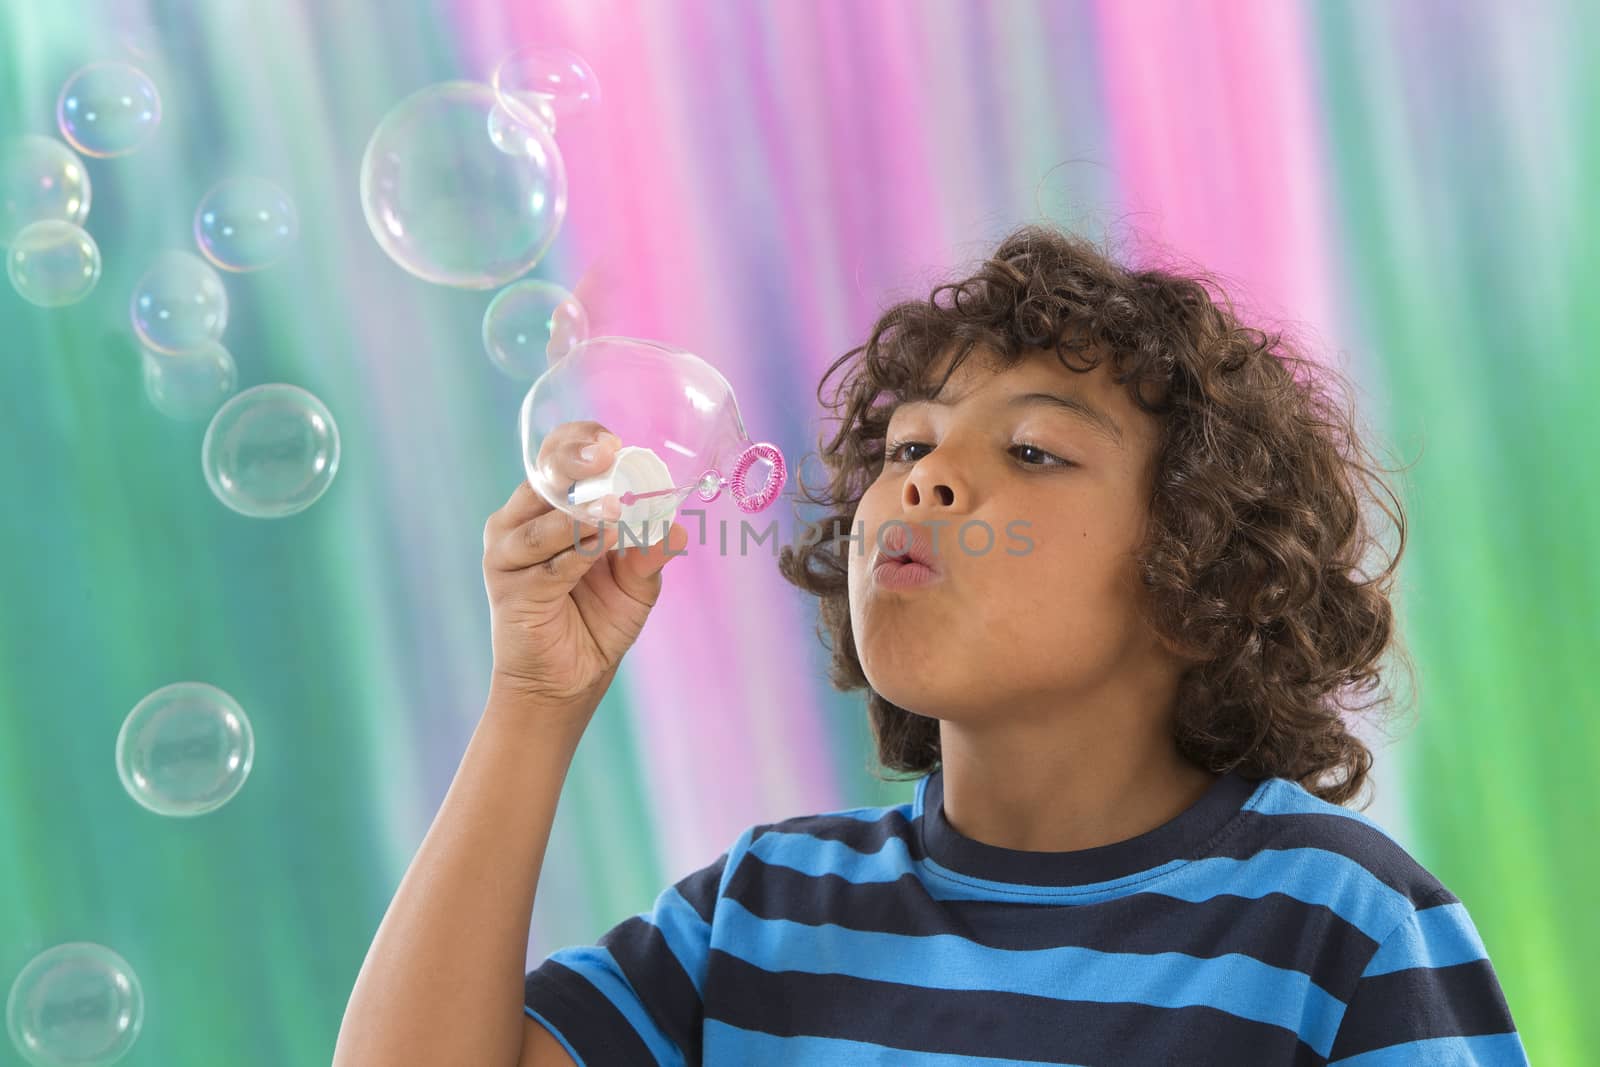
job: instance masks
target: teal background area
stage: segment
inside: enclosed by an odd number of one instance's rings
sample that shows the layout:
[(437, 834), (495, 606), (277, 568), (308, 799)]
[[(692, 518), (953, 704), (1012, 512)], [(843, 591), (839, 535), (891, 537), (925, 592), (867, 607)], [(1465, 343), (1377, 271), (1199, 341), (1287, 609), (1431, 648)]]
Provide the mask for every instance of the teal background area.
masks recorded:
[[(138, 972), (147, 1012), (131, 1067), (326, 1064), (349, 991), (379, 920), (447, 787), (485, 699), (490, 660), (481, 527), (521, 478), (514, 423), (524, 386), (498, 374), (481, 350), (479, 323), (492, 293), (431, 287), (385, 259), (363, 221), (356, 173), (370, 131), (407, 93), (449, 78), (483, 79), (516, 46), (559, 43), (588, 57), (606, 92), (601, 113), (557, 131), (573, 190), (566, 226), (532, 276), (588, 288), (598, 331), (659, 338), (705, 355), (730, 378), (752, 437), (779, 443), (794, 464), (817, 443), (816, 379), (832, 358), (862, 340), (881, 307), (980, 255), (1015, 223), (1042, 216), (1215, 268), (1261, 316), (1299, 327), (1317, 356), (1352, 373), (1378, 448), (1411, 468), (1400, 485), (1413, 525), (1398, 598), (1404, 634), (1419, 669), (1415, 724), (1381, 746), (1368, 810), (1465, 902), (1486, 942), (1533, 1063), (1580, 1063), (1600, 1039), (1585, 993), (1600, 945), (1596, 910), (1597, 621), (1598, 301), (1596, 13), (1592, 5), (1229, 3), (743, 3), (13, 0), (0, 7), (0, 136), (54, 133), (55, 96), (71, 72), (96, 59), (130, 59), (157, 79), (166, 114), (153, 142), (127, 158), (87, 161), (104, 275), (83, 304), (45, 312), (0, 287), (0, 990), (44, 948), (81, 939), (114, 947)], [(580, 746), (562, 800), (529, 937), (528, 959), (596, 938), (760, 821), (910, 798), (912, 784), (877, 781), (861, 698), (829, 689), (810, 604), (760, 554), (675, 560), (664, 599)], [(303, 236), (283, 264), (226, 280), (241, 387), (285, 380), (318, 394), (338, 420), (344, 457), (330, 492), (301, 515), (265, 522), (231, 513), (208, 493), (198, 456), (205, 425), (163, 419), (144, 399), (127, 298), (160, 248), (192, 248), (193, 207), (216, 180), (234, 173), (272, 177), (296, 198)], [(251, 716), (258, 748), (251, 778), (231, 804), (195, 820), (153, 816), (121, 791), (112, 750), (123, 717), (149, 691), (188, 679), (229, 691)]]

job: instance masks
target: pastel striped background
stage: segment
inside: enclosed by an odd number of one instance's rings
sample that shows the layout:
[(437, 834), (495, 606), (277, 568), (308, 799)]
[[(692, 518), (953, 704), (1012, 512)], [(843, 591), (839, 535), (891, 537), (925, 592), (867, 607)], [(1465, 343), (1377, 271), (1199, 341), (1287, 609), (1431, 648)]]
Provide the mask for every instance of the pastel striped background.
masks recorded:
[[(1391, 458), (1417, 461), (1402, 485), (1415, 524), (1400, 605), (1421, 678), (1416, 726), (1381, 754), (1373, 813), (1466, 902), (1484, 935), (1534, 1062), (1575, 1064), (1600, 1038), (1585, 992), (1600, 954), (1593, 776), (1600, 754), (1596, 565), (1600, 303), (1596, 187), (1600, 85), (1585, 59), (1600, 22), (1589, 3), (972, 2), (504, 2), (15, 0), (0, 7), (0, 134), (51, 133), (58, 88), (84, 62), (136, 53), (158, 79), (167, 110), (158, 139), (135, 156), (89, 163), (105, 276), (83, 305), (45, 313), (0, 290), (0, 987), (42, 948), (71, 939), (111, 944), (138, 969), (149, 1011), (129, 1065), (326, 1063), (350, 986), (387, 901), (444, 793), (482, 704), (490, 662), (480, 561), (482, 522), (519, 480), (514, 418), (521, 392), (479, 350), (478, 322), (491, 294), (432, 288), (395, 268), (366, 232), (355, 179), (366, 138), (391, 105), (416, 88), (451, 78), (484, 78), (511, 48), (543, 42), (579, 50), (601, 76), (606, 107), (559, 130), (573, 190), (567, 226), (535, 276), (590, 285), (596, 330), (660, 338), (704, 354), (727, 373), (751, 433), (801, 457), (821, 430), (813, 389), (826, 362), (861, 339), (880, 307), (978, 255), (1015, 223), (1043, 216), (1116, 239), (1141, 263), (1161, 255), (1215, 269), (1260, 316), (1294, 329), (1359, 378), (1366, 419)], [(875, 782), (861, 701), (828, 690), (810, 604), (782, 582), (769, 558), (698, 552), (671, 564), (666, 595), (584, 740), (566, 788), (534, 917), (529, 957), (595, 938), (760, 820), (909, 798), (911, 785)], [(298, 199), (305, 237), (282, 266), (228, 280), (241, 385), (290, 381), (319, 394), (340, 421), (345, 459), (331, 492), (306, 513), (281, 521), (246, 521), (210, 498), (197, 459), (204, 425), (167, 422), (145, 404), (125, 312), (131, 285), (158, 248), (191, 246), (189, 219), (202, 192), (230, 172), (274, 177)], [(258, 745), (254, 775), (229, 807), (194, 821), (153, 817), (122, 794), (111, 756), (121, 718), (149, 690), (185, 678), (221, 685), (252, 714)]]

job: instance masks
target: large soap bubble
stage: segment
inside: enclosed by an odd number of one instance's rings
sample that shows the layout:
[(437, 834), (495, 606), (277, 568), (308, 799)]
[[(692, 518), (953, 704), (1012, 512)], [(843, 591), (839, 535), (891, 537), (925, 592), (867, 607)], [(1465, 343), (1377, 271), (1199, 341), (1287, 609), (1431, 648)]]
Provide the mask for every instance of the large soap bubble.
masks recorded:
[(134, 329), (142, 343), (159, 352), (174, 353), (193, 351), (208, 341), (218, 340), (225, 330), (229, 308), (227, 294), (220, 277), (214, 269), (199, 257), (187, 252), (168, 251), (160, 253), (136, 286), (131, 303), (131, 316)]
[(588, 336), (588, 317), (583, 307), (572, 294), (562, 287), (550, 282), (535, 279), (516, 282), (498, 293), (487, 308), (482, 325), (483, 342), (491, 361), (504, 373), (515, 380), (529, 382)]
[(72, 223), (58, 220), (47, 220), (29, 224), (17, 234), (6, 254), (7, 273), (13, 287), (24, 299), (38, 306), (50, 308), (73, 304), (83, 299), (94, 289), (101, 275), (102, 264), (100, 251), (95, 241), (84, 229)]
[(53, 946), (32, 959), (13, 981), (7, 1001), (7, 1022), (10, 1039), (27, 1062), (38, 1067), (103, 1067), (121, 1058), (135, 1044), (142, 1026), (144, 1010), (142, 988), (130, 964), (114, 950), (87, 941)]
[(428, 87), (403, 100), (383, 119), (371, 137), (362, 160), (360, 186), (365, 218), (379, 246), (401, 267), (425, 281), (471, 289), (497, 288), (526, 272), (547, 252), (563, 221), (567, 204), (567, 182), (563, 160), (549, 132), (538, 124), (522, 125), (509, 119), (488, 85), (457, 81)]
[(256, 518), (278, 518), (301, 512), (321, 497), (334, 479), (340, 460), (340, 437), (332, 415), (319, 399), (300, 387), (281, 383), (256, 386), (231, 398), (213, 415), (202, 445), (202, 461), (208, 485), (219, 501), (241, 514)]
[(55, 220), (81, 225), (89, 213), (92, 188), (89, 176), (81, 160), (65, 144), (34, 134), (0, 141), (0, 245), (8, 246), (25, 226), (38, 221)]
[(126, 718), (116, 741), (116, 763), (123, 786), (133, 799), (158, 815), (193, 816), (213, 811), (231, 799), (243, 785), (251, 769), (254, 753), (253, 730), (242, 708), (227, 692), (203, 682), (180, 682), (160, 688), (140, 701)]
[[(631, 531), (618, 544), (652, 544), (664, 538), (679, 505), (693, 493), (702, 501), (714, 501), (727, 486), (742, 513), (760, 512), (776, 499), (786, 479), (786, 462), (776, 445), (752, 442), (746, 433), (731, 386), (715, 368), (690, 352), (646, 340), (606, 335), (579, 344), (541, 375), (524, 399), (519, 415), (524, 465), (531, 486), (553, 505), (578, 519), (594, 521), (593, 505), (611, 496), (622, 506), (619, 521)], [(610, 471), (584, 478), (574, 478), (575, 457), (597, 426), (619, 437), (622, 446)]]
[(200, 251), (211, 263), (225, 270), (239, 272), (259, 270), (276, 262), (288, 251), (298, 237), (299, 222), (297, 209), (288, 194), (271, 181), (256, 177), (235, 177), (220, 182), (207, 193), (197, 208), (193, 228)]
[(210, 417), (237, 388), (238, 376), (236, 364), (229, 350), (219, 342), (208, 341), (192, 351), (180, 353), (164, 353), (142, 350), (143, 384), (147, 397), (158, 412), (174, 420), (191, 421)]
[(132, 152), (145, 142), (160, 124), (161, 102), (156, 87), (144, 72), (125, 62), (94, 63), (75, 72), (62, 87), (57, 106), (57, 123), (64, 137), (80, 151), (94, 157), (116, 157)]
[(558, 119), (584, 114), (599, 106), (601, 97), (599, 80), (584, 58), (566, 49), (552, 46), (534, 46), (517, 50), (497, 66), (492, 78), (492, 85), (502, 106), (522, 124), (542, 124), (553, 133)]

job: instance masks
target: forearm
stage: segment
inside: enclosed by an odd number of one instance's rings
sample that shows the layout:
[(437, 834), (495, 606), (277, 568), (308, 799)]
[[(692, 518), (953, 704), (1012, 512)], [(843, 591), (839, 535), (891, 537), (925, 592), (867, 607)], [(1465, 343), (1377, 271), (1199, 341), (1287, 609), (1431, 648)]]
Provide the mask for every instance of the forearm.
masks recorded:
[(516, 1065), (522, 1036), (522, 989), (528, 932), (538, 879), (564, 779), (582, 732), (581, 723), (492, 694), (442, 805), (387, 910), (357, 978), (338, 1037), (334, 1067), (361, 1067), (405, 1063), (493, 1065)]

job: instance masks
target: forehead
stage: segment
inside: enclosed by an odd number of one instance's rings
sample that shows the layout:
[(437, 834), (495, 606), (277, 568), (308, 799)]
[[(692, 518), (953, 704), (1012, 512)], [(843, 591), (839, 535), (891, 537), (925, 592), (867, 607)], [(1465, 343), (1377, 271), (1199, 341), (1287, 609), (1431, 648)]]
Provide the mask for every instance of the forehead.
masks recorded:
[[(1094, 401), (1122, 421), (1123, 412), (1142, 414), (1129, 396), (1126, 386), (1117, 384), (1112, 377), (1109, 360), (1101, 359), (1092, 369), (1082, 370), (1063, 365), (1061, 357), (1053, 350), (1036, 349), (1025, 351), (1019, 359), (1009, 364), (985, 346), (975, 346), (951, 374), (950, 367), (957, 350), (954, 346), (946, 349), (930, 364), (919, 389), (907, 391), (904, 401), (936, 399), (946, 403), (960, 403), (966, 400), (1036, 389), (1070, 392)], [(1081, 369), (1083, 360), (1073, 359), (1074, 364)]]
[(935, 407), (971, 405), (1002, 407), (1021, 394), (1046, 394), (1065, 398), (1074, 405), (1109, 417), (1094, 421), (1111, 422), (1114, 437), (1130, 447), (1153, 442), (1156, 419), (1134, 403), (1127, 387), (1113, 379), (1110, 361), (1102, 358), (1091, 369), (1081, 369), (1084, 361), (1068, 353), (1072, 366), (1063, 365), (1062, 358), (1055, 350), (1036, 349), (1025, 351), (1018, 360), (1008, 362), (985, 346), (975, 346), (953, 371), (949, 370), (959, 348), (951, 345), (929, 365), (920, 387), (904, 391), (900, 406), (913, 405), (910, 410), (924, 410), (924, 401)]

